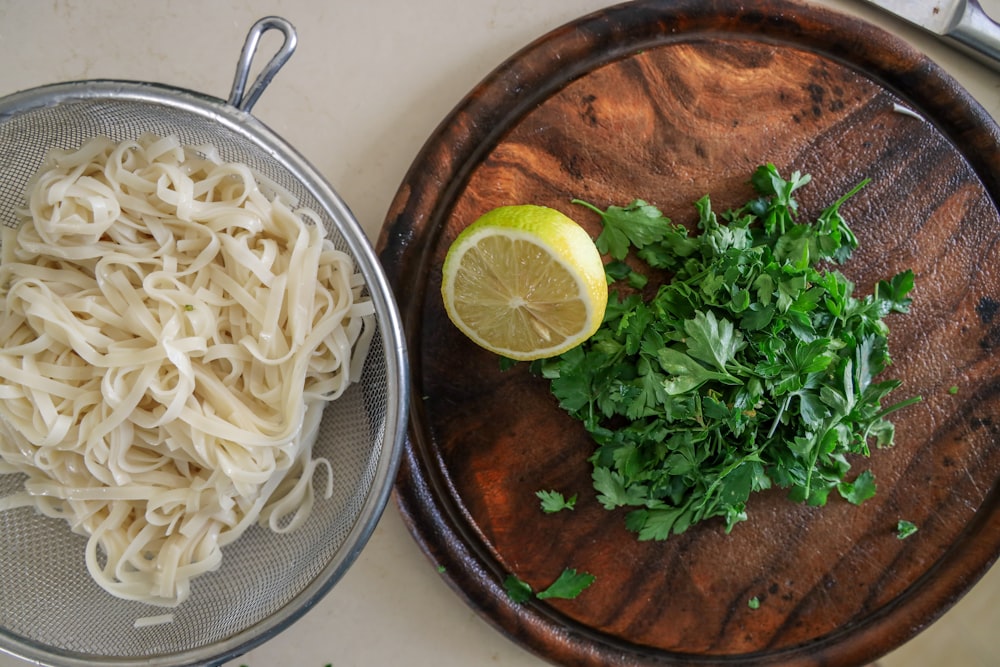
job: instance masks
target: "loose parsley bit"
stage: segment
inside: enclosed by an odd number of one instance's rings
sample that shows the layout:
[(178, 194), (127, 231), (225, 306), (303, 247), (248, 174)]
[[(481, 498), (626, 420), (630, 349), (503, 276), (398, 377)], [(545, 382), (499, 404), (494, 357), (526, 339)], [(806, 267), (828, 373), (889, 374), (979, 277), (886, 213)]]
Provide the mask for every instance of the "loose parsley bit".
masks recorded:
[(507, 576), (504, 582), (504, 587), (510, 599), (514, 602), (519, 604), (529, 601), (533, 595), (539, 599), (574, 599), (595, 581), (595, 576), (585, 572), (578, 572), (574, 569), (566, 568), (548, 588), (535, 594), (530, 585), (512, 574)]
[(507, 576), (504, 582), (504, 587), (507, 594), (510, 599), (517, 604), (521, 604), (530, 600), (534, 593), (530, 585), (517, 577), (518, 576), (512, 574)]
[(907, 520), (898, 521), (896, 530), (897, 538), (901, 540), (908, 538), (917, 532), (918, 528), (914, 523)]
[(541, 509), (546, 513), (555, 513), (564, 510), (574, 510), (577, 499), (576, 493), (568, 499), (561, 493), (554, 491), (543, 491), (536, 491), (536, 496), (541, 500)]
[[(754, 172), (751, 181), (760, 196), (737, 209), (716, 215), (707, 195), (696, 202), (699, 234), (693, 235), (642, 200), (605, 210), (577, 201), (600, 215), (604, 228), (595, 243), (611, 258), (607, 275), (631, 287), (613, 290), (601, 330), (581, 346), (532, 366), (549, 381), (562, 409), (583, 423), (597, 445), (591, 459), (596, 496), (606, 509), (629, 507), (625, 525), (643, 540), (664, 539), (702, 521), (721, 516), (727, 532), (744, 519), (749, 494), (775, 486), (788, 489), (792, 501), (824, 506), (833, 489), (854, 504), (875, 494), (874, 476), (868, 470), (848, 481), (851, 455), (869, 456), (869, 442), (883, 448), (893, 444), (894, 430), (888, 414), (919, 400), (918, 396), (883, 408), (882, 400), (901, 383), (876, 378), (890, 362), (885, 315), (908, 312), (915, 275), (910, 270), (879, 282), (870, 296), (854, 296), (854, 285), (838, 271), (819, 268), (846, 262), (859, 242), (840, 213), (841, 206), (867, 183), (859, 184), (810, 221), (800, 221), (793, 193), (811, 180), (797, 171), (786, 181), (770, 163)], [(637, 260), (673, 276), (646, 299), (635, 290), (646, 281), (633, 267)]]

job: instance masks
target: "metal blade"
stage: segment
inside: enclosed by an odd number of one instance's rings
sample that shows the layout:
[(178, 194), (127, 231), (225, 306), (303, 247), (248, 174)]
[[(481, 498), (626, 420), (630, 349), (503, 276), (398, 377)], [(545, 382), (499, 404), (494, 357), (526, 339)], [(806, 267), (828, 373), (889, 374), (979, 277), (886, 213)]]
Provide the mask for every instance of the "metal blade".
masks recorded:
[(905, 20), (939, 35), (947, 35), (962, 17), (966, 4), (965, 0), (866, 0), (870, 3), (896, 15)]

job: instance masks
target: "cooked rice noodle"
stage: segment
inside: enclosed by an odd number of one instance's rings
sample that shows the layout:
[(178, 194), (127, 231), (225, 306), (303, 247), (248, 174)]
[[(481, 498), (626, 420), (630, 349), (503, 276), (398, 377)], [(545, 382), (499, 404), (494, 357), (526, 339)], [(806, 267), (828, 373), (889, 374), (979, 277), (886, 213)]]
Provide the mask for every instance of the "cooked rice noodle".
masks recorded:
[(278, 532), (294, 529), (306, 519), (314, 502), (313, 475), (323, 467), (328, 497), (332, 492), (332, 465), (312, 454), (323, 407), (357, 381), (374, 329), (374, 310), (351, 258), (327, 240), (317, 214), (263, 193), (247, 165), (222, 163), (211, 150), (183, 147), (176, 137), (144, 136), (133, 142), (96, 139), (73, 151), (53, 150), (28, 186), (23, 225), (4, 231), (0, 261), (0, 473), (26, 474), (23, 490), (0, 499), (0, 510), (28, 506), (68, 522), (72, 530), (88, 537), (85, 560), (91, 576), (107, 591), (122, 598), (173, 607), (188, 597), (192, 578), (219, 567), (223, 548), (256, 523)]

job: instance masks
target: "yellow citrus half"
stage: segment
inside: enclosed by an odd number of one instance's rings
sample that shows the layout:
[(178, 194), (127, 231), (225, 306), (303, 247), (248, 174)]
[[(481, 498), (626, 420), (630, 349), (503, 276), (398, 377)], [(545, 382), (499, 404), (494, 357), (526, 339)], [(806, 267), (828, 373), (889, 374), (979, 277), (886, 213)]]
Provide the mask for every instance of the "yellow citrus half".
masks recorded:
[(602, 258), (589, 234), (577, 223), (559, 211), (542, 206), (517, 205), (500, 207), (489, 211), (460, 233), (449, 248), (443, 265), (442, 296), (448, 316), (463, 333), (481, 347), (511, 359), (530, 360), (555, 356), (576, 346), (594, 334), (603, 320), (608, 298), (608, 287)]

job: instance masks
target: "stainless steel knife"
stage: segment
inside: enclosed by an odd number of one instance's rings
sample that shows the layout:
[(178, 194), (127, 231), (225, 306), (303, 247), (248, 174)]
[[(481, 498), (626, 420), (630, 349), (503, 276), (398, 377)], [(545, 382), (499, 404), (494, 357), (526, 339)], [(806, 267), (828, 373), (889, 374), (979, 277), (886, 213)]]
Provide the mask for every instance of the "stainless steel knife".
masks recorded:
[(989, 17), (977, 0), (865, 0), (868, 2), (942, 38), (1000, 73), (1000, 25)]

